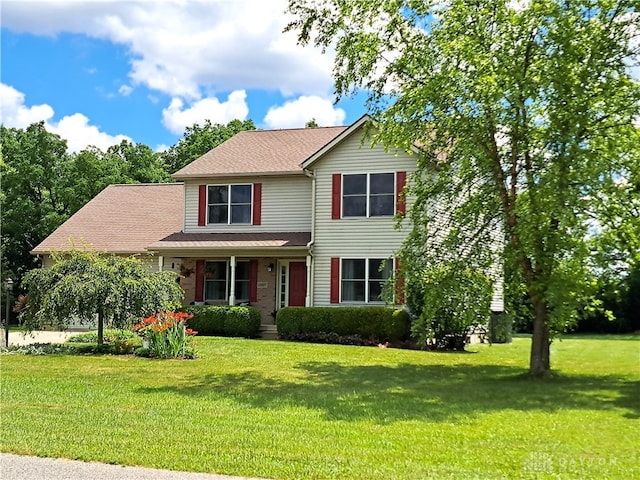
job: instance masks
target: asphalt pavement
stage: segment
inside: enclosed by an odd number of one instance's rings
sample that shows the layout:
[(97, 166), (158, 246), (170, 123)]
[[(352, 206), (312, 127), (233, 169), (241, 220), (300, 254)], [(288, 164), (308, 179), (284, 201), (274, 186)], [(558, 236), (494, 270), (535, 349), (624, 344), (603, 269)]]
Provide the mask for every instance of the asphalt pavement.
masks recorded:
[(26, 456), (2, 453), (0, 457), (0, 480), (7, 480), (260, 480), (253, 478), (200, 473), (161, 470), (139, 467), (134, 467), (69, 460)]

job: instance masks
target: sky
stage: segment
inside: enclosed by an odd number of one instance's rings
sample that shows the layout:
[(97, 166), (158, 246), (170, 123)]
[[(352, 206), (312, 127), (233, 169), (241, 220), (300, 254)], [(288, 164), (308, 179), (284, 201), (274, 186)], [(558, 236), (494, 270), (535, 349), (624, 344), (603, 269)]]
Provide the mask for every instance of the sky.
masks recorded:
[(48, 130), (66, 139), (70, 151), (79, 151), (91, 144), (103, 150), (126, 139), (160, 151), (179, 142), (187, 126), (206, 121), (225, 124), (234, 119), (252, 119), (258, 128), (269, 129), (302, 127), (313, 118), (320, 126), (349, 125), (365, 113), (364, 100), (359, 96), (342, 100), (336, 104), (332, 78), (333, 56), (313, 47), (297, 45), (295, 33), (281, 32), (291, 18), (286, 12), (287, 0), (178, 0), (66, 1), (0, 0), (1, 47), (0, 88), (1, 122), (6, 127), (25, 128), (31, 123), (45, 121)]

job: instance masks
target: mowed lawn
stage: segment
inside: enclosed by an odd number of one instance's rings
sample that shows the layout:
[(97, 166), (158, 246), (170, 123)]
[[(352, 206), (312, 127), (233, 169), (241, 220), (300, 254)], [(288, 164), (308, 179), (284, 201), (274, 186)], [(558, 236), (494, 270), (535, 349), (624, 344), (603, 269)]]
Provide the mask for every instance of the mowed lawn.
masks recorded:
[(631, 336), (599, 337), (571, 337), (552, 344), (552, 361), (557, 377), (545, 380), (526, 379), (530, 339), (517, 337), (512, 345), (471, 345), (469, 354), (438, 353), (365, 347), (333, 346), (270, 341), (199, 337), (197, 360), (155, 360), (125, 356), (1, 356), (1, 451), (169, 469), (285, 479), (322, 478), (368, 479), (485, 478), (640, 478), (640, 340)]

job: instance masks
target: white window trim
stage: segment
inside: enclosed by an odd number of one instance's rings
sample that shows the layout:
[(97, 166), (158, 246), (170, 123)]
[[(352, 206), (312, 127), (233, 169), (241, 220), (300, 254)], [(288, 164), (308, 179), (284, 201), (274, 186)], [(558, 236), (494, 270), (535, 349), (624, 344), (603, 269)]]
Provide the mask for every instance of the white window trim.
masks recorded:
[[(233, 183), (231, 184), (207, 184), (206, 215), (206, 221), (207, 225), (249, 225), (253, 224), (254, 198), (254, 183)], [(232, 211), (232, 204), (231, 187), (233, 186), (249, 186), (251, 191), (250, 214), (249, 222), (245, 223), (231, 223)], [(209, 222), (209, 209), (212, 205), (209, 200), (209, 187), (227, 187), (228, 191), (227, 210), (227, 223), (215, 223)], [(218, 206), (222, 204), (214, 204)]]
[[(391, 262), (392, 268), (392, 275), (394, 274), (396, 266), (395, 263), (395, 258), (391, 257), (384, 258), (375, 256), (367, 257), (353, 257), (339, 257), (340, 262), (339, 287), (339, 294), (340, 304), (347, 304), (356, 305), (371, 304), (380, 305), (386, 303), (382, 300), (375, 300), (371, 301), (369, 298), (369, 281), (370, 283), (369, 264), (369, 260), (381, 260), (387, 262)], [(342, 289), (343, 281), (343, 260), (365, 260), (365, 301), (343, 300), (343, 293)]]
[[(206, 298), (207, 288), (207, 281), (206, 276), (203, 283), (203, 302), (216, 302), (216, 305), (224, 305), (229, 304), (230, 300), (231, 275), (230, 266), (230, 259), (205, 259), (205, 273), (206, 271), (206, 263), (225, 262), (225, 299), (210, 299)], [(246, 260), (235, 260), (237, 272), (237, 263), (249, 263), (249, 284), (251, 280), (250, 260)], [(241, 302), (248, 302), (250, 298), (234, 298), (234, 303)], [(237, 293), (234, 284), (234, 297)], [(238, 281), (236, 276), (233, 281)]]
[[(357, 172), (341, 173), (341, 186), (340, 203), (341, 213), (340, 211), (341, 218), (387, 218), (392, 217), (396, 214), (394, 213), (387, 215), (378, 215), (372, 216), (370, 213), (370, 200), (371, 196), (370, 189), (370, 179), (371, 175), (386, 174), (393, 174), (393, 200), (394, 206), (393, 211), (395, 212), (397, 208), (396, 202), (397, 200), (397, 171), (382, 171), (380, 172)], [(344, 199), (345, 195), (344, 191), (344, 180), (345, 176), (352, 176), (354, 175), (366, 175), (366, 212), (365, 216), (361, 216), (351, 215), (345, 216), (344, 211)]]

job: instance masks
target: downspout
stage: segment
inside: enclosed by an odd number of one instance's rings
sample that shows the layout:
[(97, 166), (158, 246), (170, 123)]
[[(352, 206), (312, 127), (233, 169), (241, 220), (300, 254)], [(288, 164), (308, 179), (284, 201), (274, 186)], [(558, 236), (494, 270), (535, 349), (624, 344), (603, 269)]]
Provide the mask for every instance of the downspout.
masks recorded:
[(315, 170), (314, 172), (304, 169), (303, 171), (306, 176), (312, 180), (312, 201), (311, 224), (311, 237), (310, 241), (307, 245), (307, 247), (310, 251), (310, 253), (315, 240), (315, 233), (316, 211), (316, 181)]
[(315, 240), (316, 212), (316, 178), (315, 171), (312, 172), (306, 169), (302, 169), (305, 175), (312, 180), (312, 186), (311, 225), (310, 240), (307, 244), (308, 254), (306, 263), (307, 269), (307, 293), (305, 301), (305, 306), (309, 307), (313, 305), (313, 283), (315, 266), (315, 262), (313, 260), (313, 248)]

